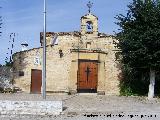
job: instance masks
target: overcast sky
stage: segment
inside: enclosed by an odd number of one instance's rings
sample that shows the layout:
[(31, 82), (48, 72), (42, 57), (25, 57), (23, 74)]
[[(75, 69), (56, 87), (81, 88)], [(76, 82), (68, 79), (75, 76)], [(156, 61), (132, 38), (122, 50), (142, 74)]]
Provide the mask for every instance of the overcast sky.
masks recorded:
[[(7, 56), (6, 52), (11, 52), (7, 49), (10, 48), (11, 44), (9, 43), (10, 37), (9, 38), (10, 33), (16, 33), (15, 39), (15, 43), (14, 52), (22, 50), (21, 49), (21, 45), (25, 40), (29, 44), (29, 48), (38, 47), (40, 46), (39, 40), (40, 38), (39, 33), (44, 30), (43, 29), (43, 0), (0, 0), (0, 6), (2, 7), (0, 10), (0, 15), (2, 16), (3, 22), (2, 29), (1, 29), (3, 33), (1, 37), (0, 38), (0, 64), (4, 64), (5, 57)], [(64, 32), (79, 31), (80, 29), (80, 18), (87, 13), (88, 8), (87, 10), (86, 4), (87, 4), (89, 0), (47, 0), (47, 31), (50, 32)], [(121, 13), (125, 15), (127, 11), (127, 5), (133, 0), (91, 0), (94, 4), (92, 9), (92, 13), (96, 15), (99, 19), (99, 32), (107, 33), (109, 34), (113, 34), (114, 32), (112, 31), (117, 31), (118, 27), (114, 22), (117, 20), (114, 18), (116, 15)]]

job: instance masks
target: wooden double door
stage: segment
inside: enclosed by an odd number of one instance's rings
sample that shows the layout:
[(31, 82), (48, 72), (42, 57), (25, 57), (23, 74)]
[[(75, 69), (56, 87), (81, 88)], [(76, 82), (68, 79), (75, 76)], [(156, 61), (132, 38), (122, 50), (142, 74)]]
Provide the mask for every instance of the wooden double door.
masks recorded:
[(38, 94), (42, 93), (41, 92), (42, 78), (42, 71), (41, 70), (33, 69), (31, 71), (31, 93)]
[(87, 60), (79, 60), (78, 69), (79, 67), (78, 74), (78, 80), (77, 91), (80, 92), (97, 92), (97, 88), (98, 76), (98, 65), (97, 61)]

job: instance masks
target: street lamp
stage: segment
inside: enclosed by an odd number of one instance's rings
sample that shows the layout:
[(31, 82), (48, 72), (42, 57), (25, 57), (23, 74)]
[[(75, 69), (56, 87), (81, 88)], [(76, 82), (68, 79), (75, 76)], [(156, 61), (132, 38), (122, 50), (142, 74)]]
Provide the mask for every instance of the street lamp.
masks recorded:
[(42, 91), (41, 89), (42, 93), (43, 99), (46, 99), (46, 0), (44, 0), (44, 13), (43, 11), (44, 15), (44, 23), (43, 38), (43, 59), (42, 74)]

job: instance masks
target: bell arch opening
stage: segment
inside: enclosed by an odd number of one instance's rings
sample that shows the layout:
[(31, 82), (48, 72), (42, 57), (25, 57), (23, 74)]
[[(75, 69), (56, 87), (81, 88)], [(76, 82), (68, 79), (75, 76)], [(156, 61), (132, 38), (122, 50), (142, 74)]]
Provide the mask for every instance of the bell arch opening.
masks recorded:
[(86, 32), (89, 33), (93, 33), (93, 25), (92, 21), (87, 21), (86, 24)]

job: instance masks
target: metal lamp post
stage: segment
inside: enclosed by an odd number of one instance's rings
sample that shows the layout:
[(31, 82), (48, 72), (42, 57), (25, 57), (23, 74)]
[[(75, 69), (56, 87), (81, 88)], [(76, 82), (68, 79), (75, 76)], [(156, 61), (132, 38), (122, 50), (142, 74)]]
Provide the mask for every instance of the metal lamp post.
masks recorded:
[(42, 92), (43, 99), (46, 99), (46, 0), (44, 0), (44, 13), (43, 11), (44, 15), (44, 23), (43, 38), (43, 60), (42, 75), (42, 88), (41, 92)]

